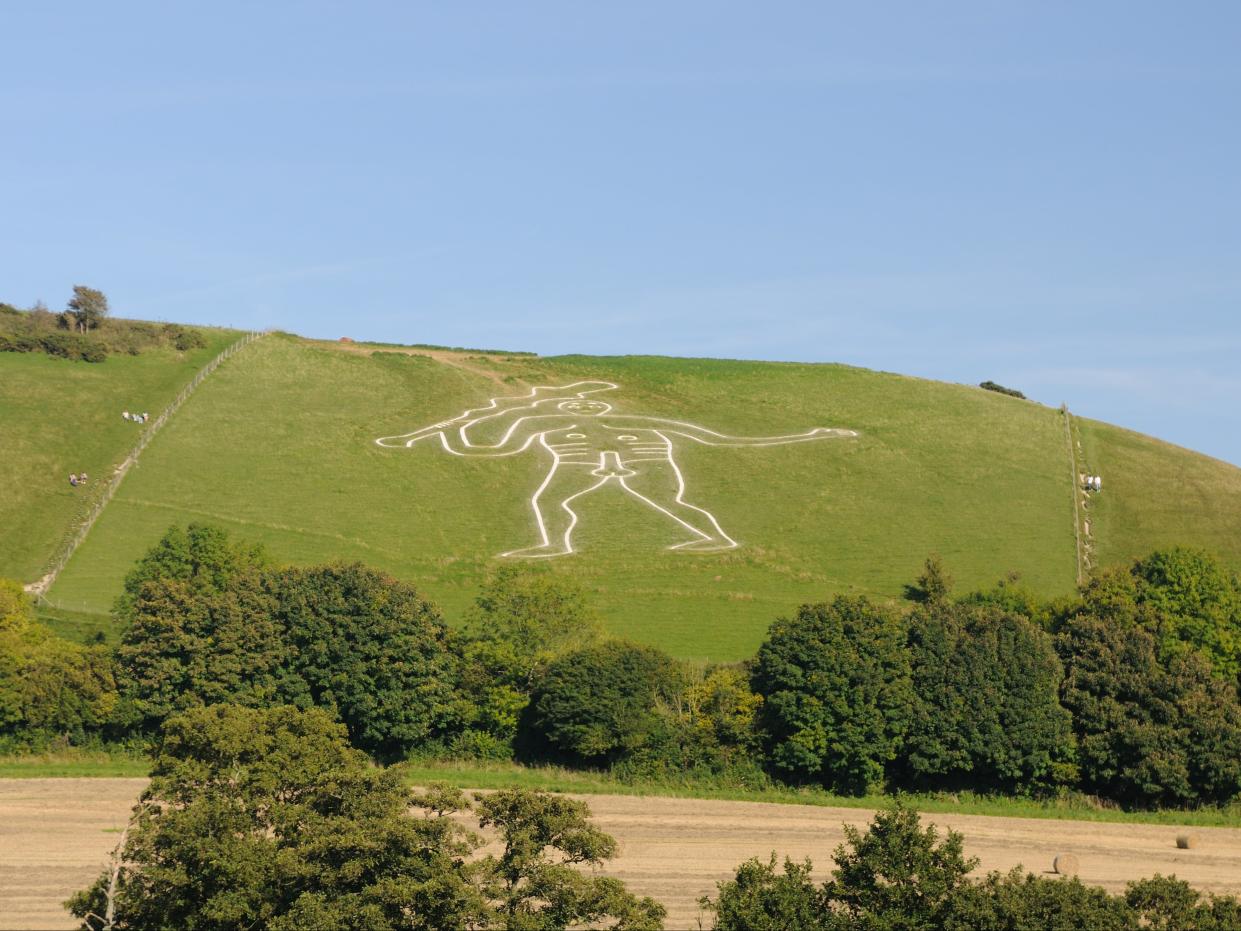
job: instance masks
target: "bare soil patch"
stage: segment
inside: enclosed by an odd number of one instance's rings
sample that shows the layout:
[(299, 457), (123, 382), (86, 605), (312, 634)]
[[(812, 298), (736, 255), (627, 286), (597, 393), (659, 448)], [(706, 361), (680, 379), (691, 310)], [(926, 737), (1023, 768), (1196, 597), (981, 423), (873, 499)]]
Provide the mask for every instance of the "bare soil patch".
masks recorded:
[[(842, 823), (864, 826), (872, 814), (866, 810), (708, 800), (584, 795), (599, 827), (618, 838), (621, 853), (606, 871), (628, 883), (635, 892), (655, 897), (669, 909), (668, 929), (696, 929), (700, 913), (696, 902), (749, 856), (812, 857), (819, 877), (830, 871), (832, 850), (843, 840)], [(61, 904), (71, 893), (91, 882), (103, 867), (145, 779), (0, 779), (0, 929), (50, 929), (75, 927)], [(967, 854), (980, 857), (982, 870), (1006, 870), (1020, 863), (1033, 872), (1050, 874), (1054, 857), (1067, 852), (1079, 858), (1081, 881), (1119, 891), (1126, 882), (1158, 873), (1174, 874), (1207, 891), (1241, 895), (1241, 828), (1195, 828), (1196, 847), (1178, 850), (1176, 839), (1183, 827), (954, 815), (936, 813), (924, 819), (965, 834)]]

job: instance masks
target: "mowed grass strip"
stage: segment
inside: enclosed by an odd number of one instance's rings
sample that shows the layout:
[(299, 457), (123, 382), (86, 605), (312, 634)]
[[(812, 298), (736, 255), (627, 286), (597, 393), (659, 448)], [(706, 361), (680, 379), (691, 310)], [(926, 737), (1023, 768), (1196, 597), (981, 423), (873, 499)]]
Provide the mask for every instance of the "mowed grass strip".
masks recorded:
[(153, 761), (146, 755), (115, 750), (90, 750), (72, 748), (62, 750), (23, 754), (0, 754), (0, 779), (42, 778), (75, 778), (80, 777), (103, 778), (148, 776)]
[[(738, 789), (717, 786), (708, 781), (689, 778), (673, 782), (619, 780), (604, 772), (549, 766), (527, 766), (506, 762), (442, 761), (414, 761), (397, 764), (407, 784), (421, 786), (439, 782), (467, 789), (491, 790), (516, 787), (566, 793), (712, 799), (870, 809), (882, 807), (893, 799), (887, 795), (841, 796), (813, 788)], [(1081, 796), (1043, 800), (959, 793), (904, 794), (900, 797), (921, 811), (1009, 817), (1062, 819), (1101, 822), (1183, 825), (1206, 827), (1241, 827), (1241, 805), (1190, 810), (1124, 811)], [(67, 749), (40, 753), (0, 755), (0, 779), (145, 777), (153, 762), (145, 755), (120, 751)]]
[(1097, 565), (1107, 565), (1139, 558), (1158, 548), (1176, 545), (1203, 547), (1218, 555), (1229, 567), (1241, 572), (1241, 470), (1227, 463), (1138, 433), (1096, 421), (1077, 419), (1078, 432), (1081, 439), (1087, 474), (1100, 474), (1103, 479), (1102, 492), (1088, 496), (1087, 517), (1090, 521)]
[(147, 451), (52, 592), (53, 603), (75, 611), (106, 611), (130, 565), (172, 524), (206, 520), (268, 545), (277, 559), (301, 563), (359, 558), (418, 585), (456, 620), (501, 552), (537, 542), (528, 500), (548, 468), (536, 453), (500, 459), (461, 459), (428, 442), (409, 450), (377, 447), (374, 438), (412, 430), (527, 386), (604, 378), (622, 386), (607, 397), (618, 411), (690, 421), (729, 435), (782, 435), (827, 425), (857, 429), (860, 437), (763, 448), (725, 448), (683, 443), (677, 452), (692, 503), (710, 510), (742, 547), (719, 555), (680, 553), (665, 548), (687, 537), (675, 524), (612, 487), (579, 501), (578, 553), (540, 564), (584, 583), (613, 632), (688, 658), (731, 661), (753, 653), (772, 619), (801, 603), (851, 591), (898, 599), (930, 551), (938, 551), (962, 586), (990, 584), (1013, 569), (1044, 594), (1068, 592), (1074, 583), (1074, 545), (1067, 459), (1060, 416), (1056, 410), (975, 389), (838, 366), (647, 358), (549, 358), (464, 356), (454, 362), (394, 353), (370, 355), (274, 336), (251, 347), (205, 383)]
[[(876, 794), (856, 797), (835, 795), (820, 789), (747, 789), (725, 788), (687, 778), (678, 782), (623, 781), (610, 777), (606, 772), (575, 770), (552, 766), (528, 766), (504, 762), (425, 761), (400, 764), (405, 780), (412, 785), (424, 786), (438, 782), (469, 789), (490, 790), (518, 787), (566, 793), (712, 799), (870, 809), (880, 808), (891, 802), (893, 796)], [(920, 811), (1006, 817), (1061, 819), (1102, 822), (1231, 827), (1241, 827), (1241, 805), (1189, 810), (1125, 811), (1081, 796), (1044, 800), (960, 793), (903, 794), (899, 797)]]
[[(113, 355), (97, 364), (59, 359), (39, 353), (0, 353), (0, 576), (27, 582), (36, 580), (84, 508), (84, 498), (111, 473), (137, 441), (143, 426), (121, 419), (122, 411), (147, 411), (156, 416), (201, 367), (241, 334), (230, 331), (203, 329), (206, 347), (184, 352), (166, 348), (148, 350), (139, 356)], [(90, 485), (76, 488), (68, 483), (69, 473), (89, 473)]]

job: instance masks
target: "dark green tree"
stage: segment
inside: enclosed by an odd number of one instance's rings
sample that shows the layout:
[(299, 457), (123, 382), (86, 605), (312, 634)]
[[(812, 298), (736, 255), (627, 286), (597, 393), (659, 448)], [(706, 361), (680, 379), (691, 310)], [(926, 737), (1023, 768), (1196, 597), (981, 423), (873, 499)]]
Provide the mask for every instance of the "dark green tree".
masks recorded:
[(835, 850), (836, 871), (824, 888), (827, 906), (844, 919), (840, 927), (886, 929), (941, 929), (954, 904), (954, 899), (978, 861), (964, 858), (962, 836), (950, 830), (941, 842), (933, 825), (922, 829), (918, 813), (898, 802), (877, 813), (865, 834), (846, 824), (846, 842)]
[(907, 730), (913, 698), (903, 620), (894, 610), (876, 605), (865, 598), (838, 597), (832, 604), (803, 605), (795, 617), (776, 620), (759, 650), (753, 677), (755, 691), (763, 697), (762, 720), (769, 762), (780, 774), (797, 781), (818, 783), (835, 790), (860, 794), (882, 785), (888, 765), (896, 758)]
[(74, 285), (73, 296), (67, 303), (67, 312), (73, 322), (75, 329), (84, 333), (91, 329), (97, 328), (107, 316), (109, 310), (106, 296), (99, 290), (82, 285)]
[(235, 567), (235, 574), (225, 580), (198, 574), (187, 579), (155, 577), (141, 583), (136, 596), (125, 595), (125, 615), (129, 620), (116, 651), (117, 683), (123, 700), (121, 714), (126, 724), (152, 734), (169, 715), (195, 706), (224, 702), (260, 707), (301, 697), (304, 690), (295, 677), (290, 677), (288, 648), (276, 612), (276, 602), (267, 591), (258, 566)]
[(961, 835), (950, 832), (941, 841), (935, 827), (922, 828), (917, 812), (897, 803), (877, 813), (865, 833), (845, 825), (846, 842), (835, 850), (836, 867), (831, 878), (818, 889), (810, 882), (811, 863), (785, 863), (783, 875), (776, 874), (774, 853), (769, 863), (751, 859), (741, 866), (733, 880), (718, 884), (718, 899), (703, 898), (701, 905), (715, 913), (714, 928), (724, 931), (762, 931), (788, 928), (803, 931), (843, 931), (862, 928), (877, 931), (933, 931), (944, 927), (953, 914), (957, 899), (969, 886), (968, 874), (978, 862), (964, 857)]
[(950, 598), (953, 586), (953, 580), (943, 563), (942, 558), (937, 554), (931, 554), (925, 561), (922, 573), (918, 577), (913, 585), (906, 586), (905, 594), (908, 599), (922, 604), (935, 604), (945, 602)]
[(504, 846), (501, 855), (484, 861), (486, 899), (493, 905), (496, 926), (524, 931), (541, 931), (583, 925), (594, 927), (605, 921), (611, 928), (629, 931), (661, 928), (666, 909), (651, 899), (633, 897), (619, 880), (586, 872), (583, 867), (598, 867), (616, 855), (616, 840), (589, 824), (589, 810), (585, 803), (550, 793), (509, 789), (487, 795), (475, 794), (480, 827), (496, 829)]
[(448, 631), (436, 609), (412, 587), (360, 564), (283, 569), (269, 577), (275, 616), (289, 652), (289, 672), (300, 682), (296, 688), (316, 705), (330, 709), (346, 725), (353, 745), (383, 759), (400, 758), (415, 746), (456, 728), (464, 715), (463, 700), (459, 692), (460, 664)]
[(917, 787), (1027, 792), (1073, 779), (1074, 744), (1071, 717), (1059, 702), (1064, 671), (1050, 636), (1023, 617), (989, 607), (942, 601), (921, 606), (912, 617), (910, 636), (913, 690), (916, 694), (902, 767), (906, 778)]
[(1114, 613), (1109, 621), (1083, 614), (1066, 622), (1055, 642), (1067, 670), (1061, 699), (1073, 715), (1083, 789), (1130, 805), (1147, 806), (1226, 802), (1241, 792), (1241, 707), (1235, 686), (1214, 676), (1207, 663), (1192, 651), (1161, 664), (1156, 636), (1136, 621), (1118, 621)]
[(250, 577), (272, 564), (263, 547), (234, 540), (225, 530), (209, 525), (191, 524), (187, 527), (174, 526), (140, 559), (125, 577), (122, 594), (115, 609), (123, 621), (131, 620), (133, 604), (148, 581), (176, 581), (185, 583), (194, 591), (224, 592), (237, 577)]
[(659, 723), (656, 702), (680, 687), (681, 674), (675, 662), (655, 649), (618, 641), (609, 642), (565, 655), (553, 661), (537, 682), (524, 722), (532, 746), (577, 762), (594, 763), (612, 762), (644, 745)]
[[(118, 929), (191, 929), (213, 931), (256, 926), (287, 931), (307, 927), (440, 929), (478, 924), (486, 907), (462, 861), (472, 846), (446, 813), (465, 806), (458, 793), (420, 800), (412, 796), (397, 772), (373, 767), (365, 755), (347, 746), (344, 729), (321, 710), (302, 711), (288, 707), (254, 710), (216, 704), (168, 720), (148, 788), (144, 791), (129, 831), (112, 904)], [(105, 915), (111, 877), (106, 875), (69, 903), (78, 917)], [(406, 809), (420, 801), (433, 810), (429, 817), (409, 817)]]
[(364, 754), (347, 746), (344, 728), (321, 710), (280, 707), (259, 710), (217, 705), (193, 710), (167, 721), (149, 784), (131, 822), (116, 872), (109, 871), (68, 903), (87, 928), (99, 931), (110, 913), (115, 931), (232, 931), (236, 928), (437, 931), (450, 928), (555, 930), (584, 924), (640, 931), (660, 928), (663, 910), (648, 899), (635, 899), (619, 882), (579, 872), (574, 865), (596, 865), (614, 853), (615, 841), (590, 826), (584, 804), (539, 793), (505, 792), (485, 801), (481, 821), (499, 832), (506, 848), (502, 857), (476, 857), (479, 840), (450, 816), (470, 807), (459, 791), (437, 786), (418, 796), (405, 787), (400, 771), (375, 767)]
[(992, 872), (980, 881), (963, 886), (957, 893), (943, 924), (944, 931), (1046, 931), (1052, 929), (1087, 929), (1094, 931), (1131, 931), (1140, 927), (1138, 917), (1122, 897), (1110, 895), (1103, 888), (1085, 885), (1075, 877), (1043, 877), (1025, 873), (1018, 867), (1005, 874)]
[(812, 863), (808, 860), (798, 863), (786, 858), (782, 872), (776, 871), (776, 856), (774, 851), (767, 862), (754, 858), (740, 865), (732, 879), (717, 884), (717, 898), (703, 897), (698, 902), (703, 909), (714, 913), (712, 928), (725, 931), (825, 931), (835, 925), (835, 917), (829, 909), (823, 890), (815, 885), (811, 879)]

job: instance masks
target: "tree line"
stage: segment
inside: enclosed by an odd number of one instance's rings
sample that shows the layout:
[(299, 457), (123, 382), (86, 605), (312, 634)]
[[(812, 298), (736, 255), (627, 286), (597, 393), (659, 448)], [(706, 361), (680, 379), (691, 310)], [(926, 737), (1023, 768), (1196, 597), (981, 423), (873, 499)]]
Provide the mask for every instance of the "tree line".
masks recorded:
[(58, 358), (96, 363), (104, 362), (110, 353), (137, 355), (149, 349), (166, 346), (182, 351), (204, 347), (207, 341), (199, 330), (177, 324), (144, 322), (111, 317), (107, 297), (98, 289), (76, 284), (63, 312), (52, 312), (40, 301), (26, 311), (0, 301), (0, 352), (41, 353)]
[(811, 880), (812, 862), (786, 860), (778, 870), (774, 852), (769, 860), (753, 859), (739, 865), (733, 878), (718, 885), (716, 897), (704, 897), (700, 904), (713, 915), (712, 927), (721, 931), (853, 931), (1041, 931), (1045, 929), (1091, 929), (1095, 931), (1136, 931), (1141, 928), (1186, 931), (1227, 931), (1241, 926), (1241, 903), (1233, 896), (1202, 895), (1180, 879), (1158, 875), (1129, 883), (1118, 896), (1073, 877), (1035, 875), (1017, 867), (1006, 873), (992, 872), (975, 878), (978, 859), (964, 856), (964, 837), (950, 830), (942, 840), (933, 826), (923, 827), (917, 812), (897, 802), (877, 813), (865, 832), (845, 825), (846, 840), (834, 852), (835, 867), (827, 880), (818, 885)]
[[(276, 706), (256, 709), (217, 703), (174, 714), (163, 723), (155, 745), (151, 777), (109, 863), (94, 883), (65, 903), (87, 931), (345, 928), (375, 931), (460, 929), (538, 931), (583, 927), (646, 931), (662, 928), (666, 910), (600, 870), (617, 852), (617, 841), (591, 824), (586, 803), (546, 792), (511, 789), (471, 796), (441, 784), (411, 790), (396, 767), (379, 767), (348, 742), (346, 729), (323, 709)], [(898, 802), (877, 813), (865, 832), (847, 825), (830, 878), (818, 885), (811, 879), (813, 863), (751, 859), (699, 903), (718, 931), (815, 931), (939, 929), (1014, 931), (1048, 928), (1137, 929), (1148, 928), (1223, 931), (1241, 926), (1241, 904), (1235, 897), (1202, 895), (1174, 876), (1131, 881), (1119, 896), (1068, 877), (1035, 876), (1020, 869), (976, 876), (977, 859), (965, 857), (963, 836), (922, 826), (917, 812)], [(466, 826), (469, 817), (488, 838)]]
[(678, 661), (655, 649), (607, 637), (580, 590), (551, 572), (504, 567), (488, 580), (464, 622), (454, 630), (416, 589), (362, 564), (279, 567), (261, 550), (208, 525), (173, 528), (131, 570), (115, 610), (123, 629), (118, 644), (76, 645), (56, 637), (35, 621), (17, 585), (0, 586), (0, 747), (12, 750), (61, 742), (147, 744), (175, 715), (209, 706), (320, 708), (343, 727), (353, 747), (384, 763), (416, 756), (510, 759), (608, 770), (624, 780), (701, 781), (730, 786), (810, 785), (849, 795), (881, 791), (962, 791), (1041, 796), (1081, 791), (1131, 808), (1227, 804), (1241, 793), (1241, 583), (1205, 552), (1172, 548), (1100, 574), (1072, 597), (1043, 601), (1009, 578), (990, 589), (957, 595), (941, 563), (932, 558), (901, 604), (852, 595), (803, 607), (772, 624), (756, 655), (745, 663), (701, 666)]

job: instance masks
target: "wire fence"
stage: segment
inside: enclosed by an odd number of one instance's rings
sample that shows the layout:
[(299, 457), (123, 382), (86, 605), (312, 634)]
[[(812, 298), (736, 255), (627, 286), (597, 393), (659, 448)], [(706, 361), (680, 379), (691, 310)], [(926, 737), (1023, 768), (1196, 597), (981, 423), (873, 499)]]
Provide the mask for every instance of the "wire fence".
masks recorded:
[(135, 445), (106, 482), (101, 484), (96, 494), (79, 520), (76, 529), (69, 533), (47, 565), (47, 570), (40, 580), (27, 587), (27, 591), (42, 600), (76, 550), (81, 545), (106, 506), (113, 498), (127, 473), (154, 437), (204, 380), (226, 360), (265, 334), (261, 332), (251, 332), (227, 347), (199, 371), (168, 405), (143, 431)]
[(1088, 566), (1087, 558), (1083, 543), (1083, 520), (1079, 504), (1080, 489), (1079, 468), (1074, 445), (1072, 416), (1066, 404), (1062, 404), (1061, 409), (1065, 426), (1066, 444), (1068, 448), (1073, 498), (1075, 543), (1076, 547), (1076, 579), (1079, 586), (1083, 584)]

